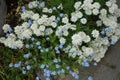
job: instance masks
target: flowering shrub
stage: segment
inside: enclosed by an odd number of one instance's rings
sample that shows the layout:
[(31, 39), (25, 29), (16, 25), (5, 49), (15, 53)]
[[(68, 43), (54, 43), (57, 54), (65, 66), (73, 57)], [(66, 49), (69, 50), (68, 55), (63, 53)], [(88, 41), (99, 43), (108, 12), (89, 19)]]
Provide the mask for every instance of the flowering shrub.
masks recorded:
[[(101, 2), (90, 0), (85, 0), (81, 1), (78, 1), (74, 3), (70, 12), (69, 13), (65, 13), (64, 7), (65, 6), (60, 3), (59, 4), (61, 5), (52, 7), (49, 4), (47, 5), (44, 4), (48, 2), (32, 1), (26, 6), (22, 6), (22, 12), (19, 14), (21, 15), (19, 24), (13, 29), (7, 24), (3, 25), (3, 29), (6, 35), (6, 37), (2, 37), (0, 38), (0, 42), (4, 44), (5, 46), (10, 48), (14, 51), (17, 52), (13, 55), (15, 59), (10, 62), (9, 67), (17, 69), (24, 75), (26, 75), (33, 74), (35, 70), (40, 70), (42, 75), (42, 72), (46, 78), (46, 80), (50, 80), (50, 76), (60, 75), (65, 74), (70, 74), (77, 79), (79, 79), (78, 73), (79, 73), (77, 69), (81, 66), (87, 67), (91, 66), (88, 64), (93, 61), (95, 62), (99, 62), (104, 56), (107, 50), (110, 45), (114, 45), (118, 40), (120, 37), (120, 24), (118, 24), (117, 19), (120, 15), (120, 10), (116, 4), (116, 0), (109, 0), (103, 1), (101, 0)], [(40, 78), (37, 71), (36, 73), (36, 80), (40, 80), (38, 79)]]

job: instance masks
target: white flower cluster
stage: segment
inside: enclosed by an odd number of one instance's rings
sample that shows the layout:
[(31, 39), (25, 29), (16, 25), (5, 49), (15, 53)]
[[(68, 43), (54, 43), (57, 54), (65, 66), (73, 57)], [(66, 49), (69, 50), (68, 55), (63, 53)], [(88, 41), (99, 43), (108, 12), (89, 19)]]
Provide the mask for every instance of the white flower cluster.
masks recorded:
[(86, 35), (85, 32), (80, 32), (78, 33), (73, 35), (72, 37), (72, 41), (73, 45), (82, 45), (82, 42), (88, 43), (88, 41), (89, 43), (91, 39), (90, 36)]

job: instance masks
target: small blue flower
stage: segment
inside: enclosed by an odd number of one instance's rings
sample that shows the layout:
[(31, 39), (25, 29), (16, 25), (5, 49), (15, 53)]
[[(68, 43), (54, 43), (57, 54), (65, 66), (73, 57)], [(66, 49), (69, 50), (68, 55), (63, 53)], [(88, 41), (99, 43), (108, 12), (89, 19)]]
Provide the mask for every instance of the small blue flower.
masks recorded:
[(48, 52), (49, 50), (47, 47), (45, 51)]
[(31, 46), (28, 44), (26, 44), (25, 47), (28, 48)]
[(55, 58), (53, 61), (55, 63), (59, 62), (57, 61), (59, 60)]
[(13, 67), (13, 63), (11, 63), (10, 62), (9, 67)]
[(28, 53), (24, 55), (24, 58), (29, 58), (30, 54), (31, 53)]
[(35, 39), (36, 38), (32, 37), (31, 40), (34, 41)]
[(12, 49), (17, 49), (17, 46), (12, 46)]
[(38, 76), (37, 76), (35, 80), (40, 80)]
[(69, 70), (70, 68), (71, 67), (67, 66), (66, 69)]
[(42, 49), (39, 51), (44, 52), (44, 50)]
[(93, 77), (89, 76), (88, 79), (89, 80), (93, 80)]
[(55, 7), (51, 8), (54, 10), (57, 10), (57, 8)]
[(60, 54), (60, 51), (58, 50), (56, 50), (56, 54)]
[(72, 56), (72, 53), (70, 51), (69, 56)]
[(32, 20), (28, 20), (28, 24), (31, 25), (32, 25)]
[(43, 64), (39, 67), (43, 69), (44, 67), (45, 69), (45, 65)]
[(43, 47), (39, 46), (38, 45), (38, 49), (41, 49)]
[(22, 12), (25, 12), (26, 10), (25, 6), (22, 6)]
[(60, 17), (55, 18), (59, 21), (60, 21)]
[(32, 66), (28, 65), (26, 66), (27, 70), (30, 70), (32, 68), (30, 67)]
[(63, 69), (62, 68), (61, 73), (65, 73), (65, 70)]
[(19, 62), (18, 64), (14, 64), (15, 69), (16, 68), (20, 67), (20, 66)]
[(57, 64), (56, 63), (56, 68), (60, 68), (61, 67)]
[(50, 40), (49, 36), (48, 38), (47, 36), (46, 40)]
[(12, 28), (9, 28), (8, 31), (10, 33), (13, 31)]
[(7, 38), (10, 37), (10, 34), (7, 33), (6, 36)]
[(97, 63), (95, 62), (92, 64), (95, 66), (97, 66)]
[(59, 16), (62, 17), (65, 15), (62, 13), (60, 13)]
[(37, 44), (35, 45), (38, 45), (39, 47), (40, 43), (39, 41), (35, 43)]
[(112, 40), (110, 44), (113, 45), (117, 44), (115, 43), (117, 42)]
[(110, 28), (105, 28), (105, 32), (109, 32), (110, 30)]
[(82, 66), (85, 67), (89, 67), (90, 66), (87, 60), (86, 59), (82, 62)]
[(99, 32), (103, 35), (105, 34), (105, 31), (103, 31)]
[(26, 71), (24, 70), (22, 70), (22, 74), (26, 74)]
[(56, 75), (56, 71), (54, 71), (50, 73), (53, 75)]
[(39, 7), (45, 7), (45, 2), (41, 2), (39, 5), (41, 6)]
[(50, 80), (51, 79), (47, 77), (46, 80)]
[(104, 40), (107, 41), (108, 39), (108, 37), (104, 37)]

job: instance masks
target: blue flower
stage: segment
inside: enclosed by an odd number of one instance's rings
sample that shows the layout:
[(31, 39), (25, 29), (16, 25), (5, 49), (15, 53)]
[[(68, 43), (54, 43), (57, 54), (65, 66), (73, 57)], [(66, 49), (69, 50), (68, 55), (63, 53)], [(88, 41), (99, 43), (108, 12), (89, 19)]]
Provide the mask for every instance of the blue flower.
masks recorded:
[(112, 40), (110, 44), (113, 45), (117, 44), (115, 43), (117, 42)]
[(31, 40), (34, 41), (35, 39), (36, 38), (32, 37)]
[(50, 80), (51, 79), (47, 77), (46, 80)]
[(38, 45), (38, 49), (41, 49), (43, 47), (39, 46)]
[(41, 7), (45, 7), (45, 2), (42, 2), (38, 5)]
[(7, 38), (10, 37), (10, 34), (7, 33), (6, 36)]
[(26, 44), (25, 47), (28, 48), (31, 46), (28, 44)]
[(30, 67), (32, 66), (28, 65), (26, 66), (27, 70), (30, 70), (32, 68)]
[(46, 40), (50, 40), (49, 36), (48, 38), (47, 36)]
[(43, 64), (39, 67), (43, 69), (45, 66), (44, 64)]
[(9, 28), (8, 31), (10, 34), (12, 32), (12, 28)]
[(82, 66), (85, 67), (89, 67), (90, 66), (87, 60), (86, 59), (82, 62)]
[(12, 49), (17, 49), (17, 46), (12, 46)]
[(13, 67), (13, 63), (11, 63), (10, 62), (9, 67)]
[(21, 10), (22, 8), (22, 12), (25, 12), (26, 10), (25, 6), (22, 6)]
[(60, 54), (60, 51), (58, 50), (56, 50), (56, 54)]
[(103, 31), (99, 32), (103, 35), (105, 34), (105, 31)]
[(97, 66), (97, 63), (95, 62), (92, 64), (95, 66)]
[(89, 80), (93, 80), (93, 77), (89, 76), (88, 79)]
[(104, 40), (107, 41), (108, 39), (108, 37), (104, 37)]
[(61, 67), (57, 64), (56, 63), (56, 68), (60, 68)]
[(47, 47), (45, 51), (48, 52), (49, 50)]
[(110, 30), (110, 28), (105, 28), (105, 32), (109, 32)]
[(53, 75), (56, 75), (56, 71), (54, 71), (50, 73)]
[(44, 52), (42, 48), (40, 51), (43, 52)]
[(61, 73), (65, 73), (65, 70), (63, 69), (62, 68)]
[(40, 80), (38, 76), (37, 76), (35, 80)]
[(31, 25), (32, 25), (32, 20), (28, 20), (28, 24)]
[(55, 63), (59, 62), (57, 61), (59, 60), (55, 58), (53, 61)]
[(19, 62), (18, 64), (14, 64), (15, 69), (16, 68), (20, 67), (20, 66)]
[(39, 41), (35, 43), (37, 44), (35, 45), (38, 45), (39, 47), (40, 43)]
[(26, 54), (25, 53), (24, 58), (29, 58), (30, 54), (30, 53)]
[(62, 17), (65, 15), (62, 13), (60, 13), (59, 16)]
[(24, 70), (22, 70), (22, 74), (26, 74), (26, 71)]
[(57, 8), (55, 7), (51, 8), (54, 10), (57, 10)]
[(60, 21), (60, 17), (55, 18), (59, 21)]

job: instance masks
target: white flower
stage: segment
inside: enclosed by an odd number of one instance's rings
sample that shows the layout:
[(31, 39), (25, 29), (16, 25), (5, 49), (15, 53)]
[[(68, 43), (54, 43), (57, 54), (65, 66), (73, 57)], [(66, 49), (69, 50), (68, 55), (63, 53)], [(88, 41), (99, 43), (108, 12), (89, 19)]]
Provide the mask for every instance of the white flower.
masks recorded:
[(52, 13), (54, 11), (52, 9), (48, 9), (48, 13)]
[(90, 42), (91, 39), (90, 36), (87, 36), (82, 40), (86, 43)]
[(75, 9), (79, 9), (82, 3), (80, 2), (82, 1), (79, 1), (75, 3), (74, 6)]
[(72, 22), (76, 22), (78, 19), (78, 17), (76, 16), (72, 16), (71, 19)]
[(69, 19), (67, 17), (63, 17), (65, 18), (62, 18), (62, 23), (66, 23), (65, 24), (69, 22)]
[(85, 18), (83, 18), (79, 21), (83, 24), (86, 24), (87, 23), (87, 19)]
[(94, 53), (93, 50), (93, 48), (89, 47), (84, 47), (83, 45), (82, 49), (86, 56), (88, 56)]
[(72, 41), (73, 45), (81, 45), (82, 41), (82, 37), (80, 35), (76, 34), (75, 33), (72, 37)]
[(93, 11), (92, 11), (94, 15), (98, 15), (99, 14), (99, 10), (97, 9), (93, 9)]
[(31, 38), (32, 34), (32, 31), (29, 29), (25, 30), (22, 34), (24, 39), (25, 38), (29, 38), (27, 39)]
[(92, 10), (88, 9), (86, 10), (85, 11), (86, 16), (87, 15), (91, 15), (92, 14)]
[(52, 21), (51, 25), (54, 29), (55, 28), (57, 27), (57, 23), (53, 22)]
[(10, 25), (6, 24), (4, 24), (3, 29), (6, 34), (10, 28), (11, 29)]
[(46, 12), (48, 12), (48, 8), (44, 7), (42, 10), (42, 12), (48, 13)]
[(95, 29), (96, 30), (91, 31), (93, 32), (91, 33), (94, 38), (98, 38), (99, 36), (99, 31)]
[(63, 45), (66, 41), (66, 39), (62, 37), (60, 39), (60, 43), (63, 43)]
[(82, 31), (77, 34), (82, 38), (82, 41), (86, 36), (85, 32)]
[(37, 13), (33, 15), (32, 18), (34, 20), (38, 20), (39, 18), (39, 14)]
[(39, 28), (40, 31), (44, 31), (45, 30), (45, 26), (43, 25), (42, 24)]
[(23, 47), (23, 42), (21, 40), (17, 40), (19, 41), (16, 41), (14, 46), (15, 46), (20, 49)]
[(96, 21), (97, 26), (102, 26), (102, 22), (103, 21), (100, 20)]
[(100, 3), (96, 2), (94, 2), (93, 5), (94, 8), (99, 9), (100, 9), (101, 6)]
[(76, 15), (78, 18), (82, 18), (83, 16), (82, 11), (81, 13), (80, 11), (76, 13)]

